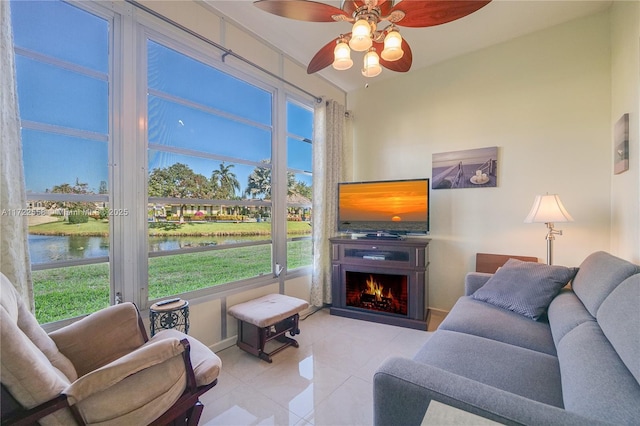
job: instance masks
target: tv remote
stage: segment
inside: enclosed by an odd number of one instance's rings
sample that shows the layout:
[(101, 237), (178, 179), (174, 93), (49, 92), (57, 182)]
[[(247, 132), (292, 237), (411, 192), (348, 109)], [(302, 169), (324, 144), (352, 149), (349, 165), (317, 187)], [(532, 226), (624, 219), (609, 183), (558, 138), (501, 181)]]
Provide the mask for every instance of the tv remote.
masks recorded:
[(171, 298), (173, 299), (168, 299), (163, 301), (157, 302), (156, 301), (156, 306), (161, 306), (173, 303), (182, 300), (179, 298)]

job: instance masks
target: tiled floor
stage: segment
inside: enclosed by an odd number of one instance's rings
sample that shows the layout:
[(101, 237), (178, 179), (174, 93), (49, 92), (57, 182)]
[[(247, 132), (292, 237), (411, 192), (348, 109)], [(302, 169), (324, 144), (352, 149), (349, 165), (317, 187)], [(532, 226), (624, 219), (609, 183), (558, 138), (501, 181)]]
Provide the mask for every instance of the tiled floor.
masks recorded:
[(218, 384), (200, 399), (205, 406), (199, 425), (223, 425), (227, 426), (246, 425), (372, 425), (372, 377), (377, 366), (386, 358), (394, 355), (411, 357), (430, 336), (428, 332), (333, 316), (325, 309), (317, 312), (300, 322), (301, 334), (296, 337), (300, 344), (299, 348), (290, 347), (275, 355), (272, 365), (240, 350), (235, 346), (219, 352), (223, 365)]

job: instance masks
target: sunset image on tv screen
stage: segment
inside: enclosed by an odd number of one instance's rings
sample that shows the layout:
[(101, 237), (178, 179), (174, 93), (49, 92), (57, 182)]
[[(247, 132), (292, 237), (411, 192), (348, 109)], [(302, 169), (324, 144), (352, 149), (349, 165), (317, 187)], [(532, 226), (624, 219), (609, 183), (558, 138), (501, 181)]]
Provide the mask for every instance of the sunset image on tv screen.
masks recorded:
[(340, 189), (339, 207), (340, 211), (340, 221), (352, 221), (407, 222), (421, 222), (427, 219), (427, 205), (428, 181), (422, 180), (404, 181), (361, 183), (355, 185), (343, 185)]

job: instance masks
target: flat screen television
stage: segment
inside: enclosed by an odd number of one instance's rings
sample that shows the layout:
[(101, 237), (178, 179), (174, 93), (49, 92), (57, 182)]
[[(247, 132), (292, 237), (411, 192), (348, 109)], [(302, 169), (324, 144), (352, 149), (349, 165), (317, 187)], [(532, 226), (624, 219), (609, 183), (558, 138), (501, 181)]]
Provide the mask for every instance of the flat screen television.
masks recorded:
[(338, 184), (338, 231), (346, 233), (367, 233), (371, 236), (422, 234), (428, 234), (430, 229), (429, 216), (429, 190), (430, 186), (428, 177), (419, 179), (359, 182), (346, 182)]

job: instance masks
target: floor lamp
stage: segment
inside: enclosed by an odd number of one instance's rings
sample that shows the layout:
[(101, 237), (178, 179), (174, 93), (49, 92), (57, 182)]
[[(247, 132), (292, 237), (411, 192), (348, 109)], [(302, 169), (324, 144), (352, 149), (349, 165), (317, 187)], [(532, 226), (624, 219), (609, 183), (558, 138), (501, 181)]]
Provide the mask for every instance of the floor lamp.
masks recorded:
[(551, 265), (553, 261), (553, 241), (556, 235), (562, 235), (562, 231), (554, 229), (554, 222), (571, 222), (574, 220), (564, 207), (557, 194), (537, 195), (530, 212), (523, 222), (528, 223), (545, 223), (548, 229), (546, 238), (547, 242), (547, 264)]

